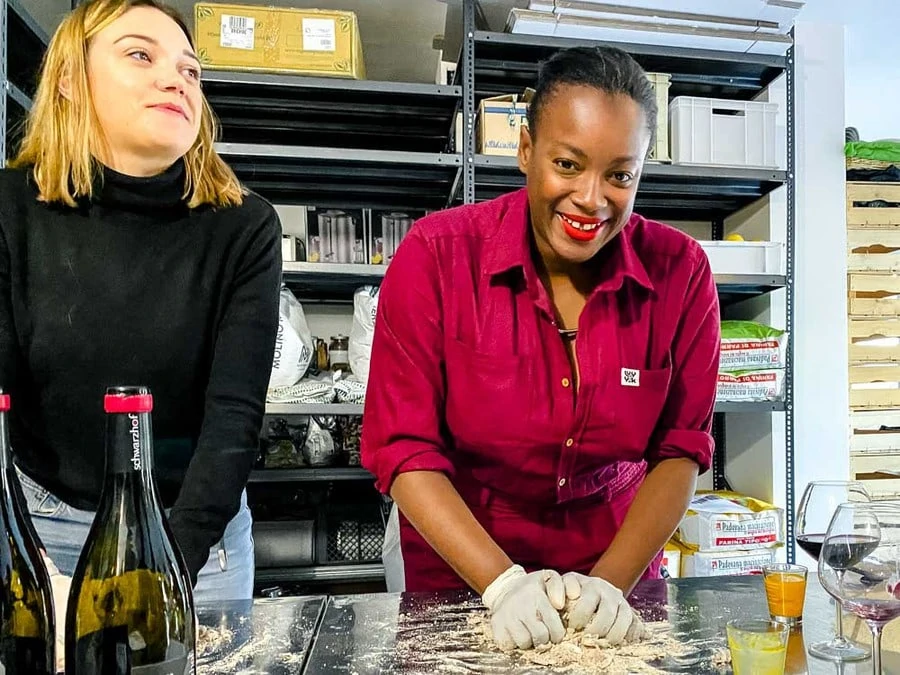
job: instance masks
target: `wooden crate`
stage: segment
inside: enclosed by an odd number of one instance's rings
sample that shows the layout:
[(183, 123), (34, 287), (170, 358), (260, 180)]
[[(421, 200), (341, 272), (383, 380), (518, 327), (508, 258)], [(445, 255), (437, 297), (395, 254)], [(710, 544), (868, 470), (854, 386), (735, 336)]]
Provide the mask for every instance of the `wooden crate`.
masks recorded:
[(900, 272), (900, 227), (892, 229), (868, 227), (849, 228), (847, 233), (848, 255), (848, 272), (858, 272), (895, 273)]
[(851, 319), (849, 323), (850, 344), (849, 349), (849, 380), (850, 384), (849, 401), (852, 410), (874, 410), (894, 408), (900, 408), (900, 319)]
[(900, 410), (886, 410), (888, 411), (852, 412), (850, 416), (851, 431), (850, 446), (850, 454), (883, 453), (900, 453)]
[(900, 275), (879, 273), (851, 272), (848, 276), (848, 313), (854, 317), (900, 317)]
[(868, 453), (864, 454), (850, 454), (850, 479), (861, 481), (873, 499), (896, 499), (900, 494), (900, 453)]
[(846, 186), (847, 210), (847, 227), (900, 227), (900, 207), (880, 207), (858, 206), (859, 202), (883, 201), (900, 204), (900, 183), (848, 182)]

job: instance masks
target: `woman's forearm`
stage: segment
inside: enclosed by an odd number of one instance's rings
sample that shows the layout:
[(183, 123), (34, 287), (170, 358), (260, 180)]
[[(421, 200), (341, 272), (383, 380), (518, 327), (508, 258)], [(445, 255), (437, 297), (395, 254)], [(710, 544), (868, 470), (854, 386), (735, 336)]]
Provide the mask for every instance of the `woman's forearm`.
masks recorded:
[(649, 564), (675, 531), (688, 507), (695, 490), (699, 467), (692, 459), (664, 459), (651, 469), (637, 492), (620, 529), (609, 547), (591, 571), (591, 575), (602, 577), (628, 594), (640, 578)]
[(390, 492), (391, 496), (405, 516), (432, 547), (468, 585), (480, 594), (500, 574), (514, 564), (479, 523), (445, 474), (431, 471), (413, 471), (400, 474), (393, 482)]

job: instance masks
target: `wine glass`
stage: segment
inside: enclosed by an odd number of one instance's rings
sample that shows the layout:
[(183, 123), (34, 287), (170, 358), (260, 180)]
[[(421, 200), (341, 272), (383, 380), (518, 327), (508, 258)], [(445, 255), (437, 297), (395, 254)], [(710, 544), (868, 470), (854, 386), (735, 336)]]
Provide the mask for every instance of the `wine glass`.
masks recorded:
[(881, 675), (881, 634), (884, 626), (900, 616), (900, 503), (890, 502), (860, 503), (845, 503), (837, 509), (826, 533), (819, 561), (819, 575), (823, 588), (846, 608), (864, 620), (870, 627), (873, 637), (873, 675)]
[[(846, 502), (869, 502), (870, 498), (863, 484), (857, 481), (814, 481), (807, 484), (799, 504), (795, 529), (795, 539), (798, 546), (818, 561), (827, 528), (838, 506)], [(809, 653), (816, 657), (839, 662), (859, 661), (868, 657), (868, 651), (854, 645), (843, 637), (842, 609), (840, 603), (836, 600), (836, 635), (830, 640), (809, 645)]]

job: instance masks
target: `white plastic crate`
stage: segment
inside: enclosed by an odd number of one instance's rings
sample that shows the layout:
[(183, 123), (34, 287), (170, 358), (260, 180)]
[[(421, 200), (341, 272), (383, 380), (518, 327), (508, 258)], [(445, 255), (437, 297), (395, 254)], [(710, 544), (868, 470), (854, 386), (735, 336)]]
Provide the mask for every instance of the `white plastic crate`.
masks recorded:
[(706, 253), (714, 274), (766, 274), (779, 275), (784, 274), (784, 267), (783, 244), (778, 242), (716, 241), (701, 241), (701, 245)]
[(777, 168), (779, 164), (776, 154), (776, 120), (778, 104), (770, 102), (746, 101), (692, 97), (677, 97), (670, 103), (671, 139), (672, 163), (726, 166), (747, 166), (765, 168)]

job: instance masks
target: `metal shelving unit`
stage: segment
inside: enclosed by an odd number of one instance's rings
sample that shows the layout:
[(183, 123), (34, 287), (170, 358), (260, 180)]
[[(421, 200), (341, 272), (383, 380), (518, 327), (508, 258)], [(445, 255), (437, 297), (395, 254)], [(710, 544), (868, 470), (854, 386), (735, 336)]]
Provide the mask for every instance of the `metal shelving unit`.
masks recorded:
[(448, 204), (459, 174), (460, 157), (454, 154), (265, 144), (266, 143), (218, 143), (215, 147), (246, 185), (277, 204), (314, 204), (319, 207), (441, 209)]
[[(732, 213), (764, 196), (785, 183), (787, 178), (784, 171), (735, 167), (673, 165), (661, 163), (646, 163), (644, 168), (639, 191), (635, 203), (635, 210), (646, 217), (665, 220), (711, 220)], [(519, 172), (516, 157), (477, 155), (473, 156), (474, 166), (474, 201), (490, 199), (524, 186), (524, 176)]]
[(304, 582), (377, 582), (384, 579), (384, 566), (377, 563), (363, 563), (361, 564), (322, 565), (303, 567), (281, 568), (261, 568), (256, 570), (255, 579), (258, 584)]
[(406, 83), (302, 77), (279, 75), (209, 71), (204, 74), (204, 93), (216, 111), (224, 130), (223, 141), (383, 150), (438, 153), (447, 151), (449, 134), (460, 101), (461, 87)]
[(21, 124), (31, 106), (31, 98), (35, 91), (37, 74), (44, 51), (49, 40), (45, 32), (24, 9), (17, 0), (0, 0), (0, 168), (6, 164), (7, 152), (11, 153), (21, 130)]
[(331, 415), (335, 416), (339, 415), (358, 416), (363, 414), (363, 404), (350, 404), (334, 403), (320, 404), (292, 403), (284, 404), (268, 403), (266, 406), (266, 415), (288, 416), (307, 415)]
[[(764, 89), (785, 70), (786, 57), (695, 49), (687, 49), (658, 45), (629, 44), (626, 49), (647, 72), (664, 72), (672, 74), (670, 96), (686, 95), (740, 99), (750, 99)], [(538, 71), (538, 63), (560, 49), (575, 46), (594, 46), (596, 41), (469, 30), (467, 26), (463, 34), (472, 36), (468, 41), (473, 49), (474, 68), (468, 71), (474, 75), (474, 91), (476, 98), (506, 93), (521, 92), (525, 87), (533, 85)], [(474, 26), (474, 19), (469, 25)]]
[(307, 467), (294, 469), (265, 469), (253, 471), (250, 476), (250, 483), (295, 483), (329, 481), (374, 481), (374, 476), (361, 467), (327, 467), (321, 468)]

